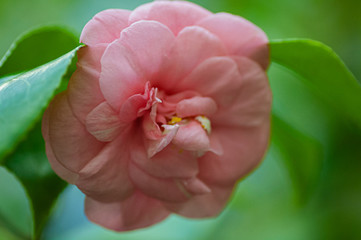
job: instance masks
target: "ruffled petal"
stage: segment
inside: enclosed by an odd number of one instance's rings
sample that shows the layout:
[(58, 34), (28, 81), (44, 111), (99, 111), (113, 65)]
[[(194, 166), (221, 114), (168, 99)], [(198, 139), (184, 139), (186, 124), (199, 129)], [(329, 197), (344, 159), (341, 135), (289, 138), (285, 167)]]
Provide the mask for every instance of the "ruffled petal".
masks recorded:
[(181, 101), (177, 104), (176, 111), (177, 116), (182, 118), (203, 115), (208, 117), (213, 115), (217, 110), (217, 105), (215, 101), (211, 98), (207, 97), (201, 97), (197, 96), (189, 99), (185, 99)]
[(268, 39), (265, 33), (258, 27), (252, 23), (241, 17), (225, 13), (217, 13), (219, 14), (212, 15), (204, 19), (196, 24), (208, 30), (217, 36), (218, 36), (228, 49), (229, 55), (235, 55), (247, 57), (259, 63), (263, 69), (267, 69), (269, 62), (269, 52)]
[(47, 157), (52, 168), (60, 178), (72, 184), (74, 184), (78, 178), (78, 174), (71, 171), (63, 166), (56, 158), (54, 154), (51, 146), (49, 142), (49, 113), (51, 106), (52, 105), (50, 105), (43, 115), (42, 124), (42, 134), (45, 141), (45, 145), (46, 153)]
[(233, 185), (228, 186), (226, 187), (222, 186), (220, 187), (215, 185), (210, 187), (211, 192), (207, 194), (194, 196), (186, 202), (182, 203), (164, 203), (164, 206), (170, 211), (178, 214), (185, 217), (192, 218), (200, 218), (215, 217), (219, 215), (226, 205), (232, 193)]
[(133, 163), (129, 163), (129, 173), (132, 180), (136, 187), (144, 193), (149, 196), (163, 201), (170, 202), (183, 202), (187, 200), (192, 197), (192, 194), (201, 194), (209, 190), (203, 187), (198, 184), (187, 184), (186, 179), (164, 178), (160, 178), (152, 176), (147, 173), (141, 169)]
[(203, 96), (211, 97), (217, 104), (220, 110), (221, 109), (230, 105), (238, 95), (243, 83), (239, 71), (237, 63), (233, 59), (229, 57), (213, 57), (206, 60), (199, 65), (194, 70), (191, 74), (182, 81), (176, 89), (179, 91), (182, 91), (188, 89), (193, 89), (200, 93)]
[(176, 36), (179, 31), (188, 26), (194, 25), (197, 22), (206, 17), (211, 15), (212, 13), (205, 9), (195, 4), (189, 2), (181, 1), (176, 1), (172, 2), (168, 1), (158, 1), (145, 4), (135, 9), (132, 13), (129, 18), (129, 23), (133, 23), (137, 21), (144, 20), (154, 20), (166, 25)]
[(101, 60), (102, 70), (100, 77), (100, 86), (105, 98), (116, 111), (119, 111), (120, 107), (125, 100), (135, 94), (144, 93), (146, 82), (148, 81), (152, 82), (161, 67), (164, 60), (164, 56), (168, 53), (170, 48), (174, 41), (174, 35), (163, 25), (153, 21), (142, 21), (133, 24), (123, 31), (120, 38), (109, 45), (104, 54)]
[(246, 58), (239, 58), (236, 59), (240, 76), (240, 88), (232, 90), (237, 92), (227, 105), (223, 106), (217, 114), (212, 117), (212, 122), (214, 125), (227, 126), (257, 126), (261, 124), (265, 121), (269, 121), (269, 116), (271, 111), (272, 95), (267, 76), (263, 69), (256, 63)]
[(199, 177), (207, 182), (207, 183), (216, 184), (228, 185), (242, 178), (256, 167), (261, 161), (268, 146), (269, 141), (270, 119), (266, 119), (263, 123), (256, 127), (218, 127), (213, 129), (212, 134), (219, 139), (223, 149), (223, 155), (217, 155), (211, 152), (207, 152), (204, 156), (198, 159), (200, 169), (199, 173)]
[(181, 30), (175, 41), (175, 44), (169, 55), (169, 60), (165, 61), (164, 72), (161, 73), (163, 79), (157, 84), (163, 89), (168, 90), (172, 90), (178, 83), (181, 80), (186, 76), (201, 62), (210, 57), (225, 55), (226, 54), (226, 50), (219, 38), (203, 28), (196, 26), (190, 26), (192, 27), (187, 27)]
[(151, 158), (149, 158), (146, 150), (143, 144), (133, 144), (131, 154), (131, 158), (133, 162), (150, 175), (161, 178), (191, 178), (196, 176), (198, 172), (198, 167), (197, 156), (192, 152), (183, 150), (176, 146), (172, 144), (169, 145), (161, 151), (156, 154)]
[(210, 142), (207, 134), (199, 122), (193, 120), (188, 123), (181, 125), (175, 137), (172, 142), (174, 144), (180, 148), (186, 150), (190, 151), (194, 151), (198, 153), (202, 153), (209, 150), (210, 148)]
[(85, 127), (73, 114), (69, 105), (66, 93), (67, 92), (57, 95), (51, 104), (49, 115), (49, 122), (52, 122), (49, 126), (49, 141), (54, 154), (57, 160), (63, 165), (71, 171), (77, 172), (102, 150), (104, 144), (98, 141), (87, 131)]
[(85, 123), (85, 119), (88, 114), (91, 111), (104, 100), (103, 94), (101, 93), (99, 84), (100, 70), (101, 72), (100, 60), (105, 50), (106, 46), (101, 44), (96, 46), (90, 47), (86, 46), (81, 48), (78, 52), (78, 57), (77, 70), (73, 74), (69, 82), (68, 89), (68, 97), (69, 103), (74, 114), (82, 123)]
[(128, 26), (128, 19), (131, 11), (119, 9), (109, 9), (100, 12), (93, 17), (85, 26), (81, 34), (80, 38), (80, 42), (91, 46), (102, 43), (110, 43), (119, 37), (121, 31)]
[(79, 178), (76, 184), (80, 190), (81, 190), (88, 196), (99, 201), (105, 202), (118, 201), (128, 198), (132, 193), (134, 188), (128, 174), (128, 162), (130, 161), (129, 146), (129, 141), (134, 133), (130, 127), (128, 128), (123, 128), (122, 133), (119, 137), (110, 143), (107, 144), (100, 153), (91, 160), (87, 165), (83, 167), (79, 173)]
[(89, 220), (104, 227), (117, 231), (128, 231), (141, 228), (144, 228), (157, 223), (165, 219), (169, 215), (169, 211), (165, 209), (163, 205), (157, 200), (149, 197), (139, 192), (135, 192), (131, 197), (121, 202), (103, 203), (92, 199), (88, 197), (85, 200), (85, 213)]
[(118, 114), (113, 110), (107, 102), (103, 102), (96, 107), (93, 111), (89, 113), (86, 119), (86, 128), (94, 137), (100, 141), (105, 142), (109, 142), (113, 140), (121, 133), (122, 125), (124, 125), (120, 121)]

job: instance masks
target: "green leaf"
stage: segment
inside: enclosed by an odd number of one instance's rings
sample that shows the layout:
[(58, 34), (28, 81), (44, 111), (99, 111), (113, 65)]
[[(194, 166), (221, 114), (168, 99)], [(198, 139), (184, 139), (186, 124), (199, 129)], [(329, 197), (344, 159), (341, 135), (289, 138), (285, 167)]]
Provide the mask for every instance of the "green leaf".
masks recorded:
[(79, 47), (51, 62), (27, 72), (16, 75), (12, 77), (6, 77), (0, 78), (0, 133), (0, 159), (10, 152), (11, 150), (18, 141), (35, 122), (41, 113), (53, 96), (56, 89), (60, 86), (62, 78), (66, 74), (68, 67), (71, 63)]
[(33, 218), (29, 198), (24, 188), (17, 178), (11, 173), (3, 167), (0, 167), (0, 191), (1, 195), (0, 200), (0, 239), (31, 239), (33, 235)]
[(76, 37), (70, 32), (62, 28), (55, 26), (48, 26), (29, 31), (18, 38), (11, 46), (4, 56), (0, 61), (0, 76), (11, 75), (21, 72), (27, 71), (49, 62), (65, 54), (79, 45)]
[(48, 220), (49, 214), (57, 198), (67, 184), (62, 180), (57, 177), (51, 168), (45, 153), (45, 144), (41, 132), (41, 122), (40, 120), (27, 136), (27, 137), (16, 149), (16, 151), (5, 159), (5, 166), (16, 174), (26, 188), (31, 200), (34, 213), (34, 228), (35, 237), (38, 238), (41, 234), (43, 228)]
[(305, 203), (312, 194), (317, 186), (319, 180), (324, 158), (321, 144), (314, 139), (300, 132), (284, 121), (275, 114), (272, 115), (272, 142), (279, 151), (282, 159), (283, 159), (295, 189), (296, 189), (296, 199), (300, 204)]
[(278, 40), (270, 42), (271, 50), (271, 55), (272, 61), (285, 67), (301, 77), (300, 79), (318, 96), (320, 97), (343, 116), (344, 114), (348, 119), (352, 119), (361, 128), (361, 113), (360, 109), (361, 103), (361, 86), (339, 57), (328, 47), (317, 41), (302, 39), (285, 40)]

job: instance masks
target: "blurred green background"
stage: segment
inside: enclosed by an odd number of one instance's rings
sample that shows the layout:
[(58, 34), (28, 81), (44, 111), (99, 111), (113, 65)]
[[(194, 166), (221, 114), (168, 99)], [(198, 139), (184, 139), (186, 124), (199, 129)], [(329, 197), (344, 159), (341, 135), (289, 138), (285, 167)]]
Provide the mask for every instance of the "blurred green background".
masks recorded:
[[(239, 185), (230, 203), (224, 213), (219, 218), (208, 220), (189, 220), (175, 216), (154, 227), (129, 233), (119, 234), (105, 230), (88, 222), (83, 213), (83, 195), (74, 187), (68, 187), (60, 198), (50, 221), (45, 230), (44, 239), (68, 240), (77, 239), (184, 239), (266, 240), (271, 239), (277, 240), (361, 239), (361, 131), (335, 113), (292, 74), (276, 64), (272, 64), (269, 75), (274, 97), (273, 111), (284, 120), (273, 119), (274, 125), (283, 127), (274, 128), (271, 146), (263, 164)], [(361, 76), (361, 0), (305, 0), (299, 1), (279, 0), (200, 0), (195, 2), (214, 12), (228, 12), (243, 16), (261, 27), (268, 35), (270, 39), (291, 38), (309, 38), (321, 41), (334, 49), (342, 58), (359, 81)], [(25, 31), (38, 26), (47, 25), (63, 25), (79, 36), (83, 26), (99, 11), (110, 8), (121, 8), (132, 9), (148, 1), (101, 0), (0, 0), (0, 55), (4, 54), (16, 37)], [(292, 146), (286, 152), (281, 145), (286, 142)], [(0, 239), (13, 239), (10, 233)], [(294, 160), (299, 166), (289, 167)]]

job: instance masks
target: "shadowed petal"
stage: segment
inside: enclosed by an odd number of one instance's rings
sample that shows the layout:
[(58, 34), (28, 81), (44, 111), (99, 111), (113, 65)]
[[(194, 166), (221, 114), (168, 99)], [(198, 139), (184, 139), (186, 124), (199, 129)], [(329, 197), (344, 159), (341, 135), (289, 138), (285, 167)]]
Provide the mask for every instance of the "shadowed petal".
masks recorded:
[(224, 208), (230, 197), (232, 193), (233, 185), (226, 187), (210, 186), (211, 192), (203, 195), (198, 195), (193, 197), (186, 202), (182, 203), (164, 203), (164, 206), (170, 211), (178, 214), (185, 217), (192, 218), (200, 218), (215, 217), (219, 215)]
[(211, 98), (207, 97), (199, 97), (197, 96), (192, 98), (183, 100), (178, 103), (176, 109), (177, 116), (182, 118), (187, 117), (203, 115), (208, 117), (213, 115), (217, 110), (217, 105), (215, 101)]
[(185, 150), (199, 152), (201, 153), (209, 150), (210, 146), (209, 138), (208, 137), (207, 132), (203, 128), (199, 122), (193, 120), (188, 123), (181, 125), (175, 137), (172, 142), (180, 148)]
[(102, 203), (87, 197), (85, 201), (85, 212), (89, 220), (107, 228), (117, 231), (128, 231), (140, 228), (144, 228), (157, 223), (165, 219), (169, 215), (169, 211), (165, 209), (163, 205), (157, 200), (151, 198), (139, 192), (135, 192), (132, 196), (122, 202)]
[(60, 162), (67, 168), (73, 172), (77, 172), (84, 166), (94, 157), (98, 154), (104, 145), (104, 144), (98, 141), (86, 130), (84, 125), (74, 116), (69, 105), (66, 92), (56, 96), (51, 105), (51, 108), (49, 114), (49, 120), (51, 123), (49, 127), (49, 141), (56, 159)]

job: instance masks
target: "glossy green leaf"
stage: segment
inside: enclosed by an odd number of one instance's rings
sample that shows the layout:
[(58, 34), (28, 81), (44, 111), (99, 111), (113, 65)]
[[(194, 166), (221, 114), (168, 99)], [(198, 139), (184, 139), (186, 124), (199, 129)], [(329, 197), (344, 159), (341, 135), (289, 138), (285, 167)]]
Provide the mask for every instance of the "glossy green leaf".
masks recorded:
[(1, 83), (0, 88), (0, 159), (11, 150), (11, 149), (30, 127), (34, 125), (40, 114), (53, 96), (56, 89), (60, 86), (62, 78), (66, 72), (73, 59), (78, 48), (51, 62), (27, 72), (19, 74), (11, 78), (0, 78)]
[(327, 46), (317, 41), (301, 39), (292, 39), (290, 40), (280, 40), (271, 42), (271, 57), (272, 61), (281, 65), (287, 68), (295, 74), (299, 75), (301, 80), (310, 88), (313, 93), (320, 97), (343, 116), (353, 120), (361, 128), (361, 113), (360, 109), (361, 103), (361, 86), (339, 57)]
[(29, 200), (28, 196), (23, 186), (15, 176), (3, 167), (0, 167), (0, 191), (1, 195), (0, 200), (0, 239), (31, 239), (33, 234), (33, 216), (31, 208), (31, 204)]
[(53, 206), (58, 196), (66, 186), (66, 183), (55, 174), (51, 168), (45, 153), (45, 144), (41, 132), (41, 122), (40, 120), (27, 136), (27, 138), (17, 146), (16, 151), (7, 157), (6, 156), (4, 165), (18, 176), (22, 183), (25, 187), (30, 197), (34, 213), (35, 232), (35, 236), (40, 237), (42, 230), (46, 223)]
[(62, 28), (55, 26), (49, 26), (36, 29), (28, 32), (19, 37), (11, 46), (4, 56), (0, 61), (0, 76), (11, 75), (21, 72), (27, 71), (49, 62), (65, 54), (79, 45), (76, 37), (68, 31)]

